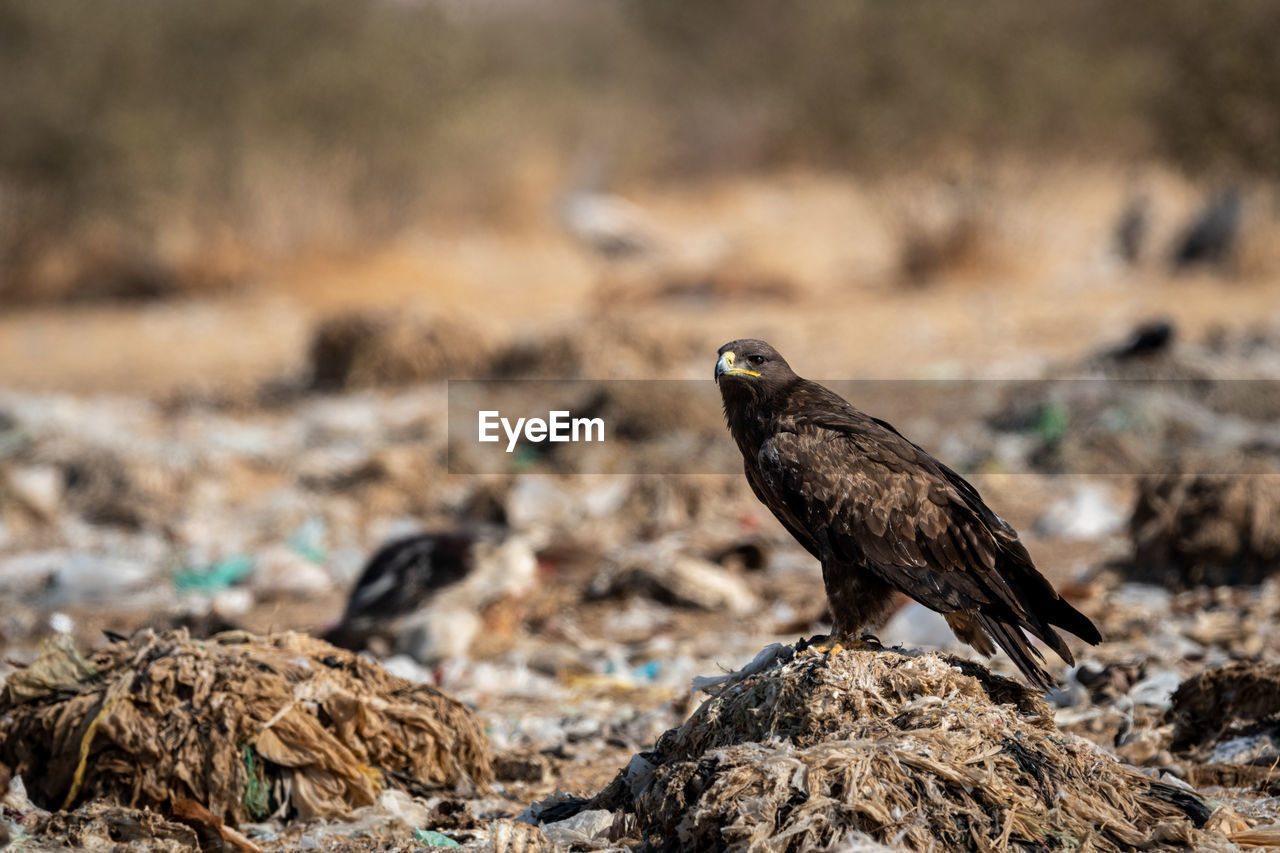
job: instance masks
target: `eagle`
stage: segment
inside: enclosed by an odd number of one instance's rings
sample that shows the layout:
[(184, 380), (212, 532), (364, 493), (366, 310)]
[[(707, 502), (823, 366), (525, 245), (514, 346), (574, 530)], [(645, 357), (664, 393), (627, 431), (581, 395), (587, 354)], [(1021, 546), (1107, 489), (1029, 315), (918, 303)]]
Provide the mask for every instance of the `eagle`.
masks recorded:
[(862, 630), (877, 627), (889, 613), (897, 591), (942, 614), (957, 637), (987, 656), (1000, 645), (1031, 684), (1047, 690), (1055, 683), (1024, 631), (1039, 639), (1071, 665), (1074, 657), (1055, 625), (1094, 645), (1102, 639), (1094, 624), (1060, 596), (1036, 567), (1014, 529), (988, 507), (972, 484), (883, 421), (867, 415), (824, 386), (799, 377), (773, 347), (761, 340), (743, 338), (720, 347), (715, 372), (729, 430), (743, 456), (746, 476), (753, 491), (797, 541), (820, 562), (834, 628), (829, 643), (859, 644)]

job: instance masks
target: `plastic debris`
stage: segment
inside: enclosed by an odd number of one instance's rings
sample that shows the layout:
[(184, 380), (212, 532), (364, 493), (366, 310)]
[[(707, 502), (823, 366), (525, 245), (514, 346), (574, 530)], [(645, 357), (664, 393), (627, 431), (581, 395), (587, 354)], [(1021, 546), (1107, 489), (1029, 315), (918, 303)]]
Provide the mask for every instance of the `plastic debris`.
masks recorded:
[(431, 830), (415, 829), (412, 835), (416, 841), (430, 848), (458, 848), (462, 846), (459, 842), (442, 833)]
[(1052, 503), (1036, 521), (1033, 529), (1042, 536), (1079, 540), (1098, 539), (1123, 530), (1126, 518), (1104, 487), (1089, 483), (1075, 486), (1067, 496)]
[[(459, 703), (427, 685), (414, 685), (389, 675), (375, 663), (315, 639), (291, 633), (260, 637), (232, 631), (205, 642), (192, 641), (184, 629), (158, 634), (145, 629), (127, 641), (114, 642), (89, 659), (98, 677), (34, 697), (8, 690), (0, 709), (0, 762), (28, 776), (32, 798), (44, 807), (65, 808), (85, 800), (160, 806), (179, 796), (195, 799), (217, 817), (233, 824), (280, 810), (303, 817), (343, 815), (373, 802), (384, 788), (473, 789), (486, 786), (492, 778), (488, 744), (471, 714)], [(73, 647), (57, 647), (74, 672)]]
[(1280, 712), (1280, 664), (1267, 662), (1239, 661), (1195, 675), (1183, 682), (1172, 695), (1173, 745), (1175, 749), (1184, 750), (1214, 742), (1241, 727), (1252, 727), (1269, 720), (1280, 731), (1280, 722), (1273, 721)]
[(1149, 675), (1134, 685), (1129, 692), (1129, 696), (1135, 704), (1147, 705), (1165, 710), (1171, 708), (1173, 694), (1182, 682), (1177, 673), (1169, 670), (1160, 670)]
[(1244, 764), (1255, 765), (1263, 763), (1273, 763), (1280, 760), (1280, 732), (1272, 731), (1265, 731), (1257, 734), (1226, 738), (1216, 743), (1208, 757), (1208, 764)]
[(241, 582), (252, 574), (254, 569), (254, 559), (248, 555), (237, 555), (220, 561), (204, 569), (182, 571), (174, 575), (173, 583), (179, 593), (199, 592), (204, 593), (214, 593)]
[(133, 556), (115, 556), (71, 551), (60, 561), (57, 569), (50, 578), (41, 601), (47, 606), (62, 607), (74, 604), (112, 602), (128, 596), (134, 605), (141, 604), (149, 593), (163, 591), (155, 589), (158, 573), (147, 561)]
[(719, 695), (724, 689), (746, 677), (760, 673), (780, 662), (790, 661), (795, 655), (795, 647), (774, 643), (762, 650), (746, 665), (738, 670), (714, 677), (699, 676), (694, 678), (691, 685), (693, 690), (706, 693), (713, 696)]
[(280, 546), (272, 546), (259, 553), (249, 580), (250, 587), (259, 597), (268, 598), (294, 597), (299, 598), (313, 598), (321, 596), (333, 589), (333, 580), (324, 568), (291, 548)]
[(60, 508), (63, 497), (63, 476), (57, 468), (47, 465), (33, 465), (13, 468), (8, 473), (7, 485), (11, 495), (46, 522), (54, 520)]
[(585, 501), (574, 495), (569, 489), (553, 478), (535, 475), (526, 475), (516, 480), (507, 499), (507, 513), (510, 523), (518, 529), (530, 529), (538, 527), (571, 525), (579, 523), (586, 515)]
[(143, 853), (185, 853), (201, 849), (200, 836), (194, 829), (175, 820), (168, 820), (155, 811), (115, 806), (102, 802), (95, 802), (73, 812), (58, 811), (33, 821), (30, 829), (31, 835), (60, 839), (63, 845), (78, 849), (108, 851), (120, 849), (121, 845), (128, 845), (126, 849)]
[(589, 595), (599, 598), (639, 594), (669, 605), (693, 607), (711, 611), (724, 609), (739, 614), (754, 612), (759, 606), (759, 600), (742, 577), (711, 562), (682, 553), (671, 543), (658, 543), (625, 548), (615, 552), (590, 584)]
[(646, 757), (643, 781), (631, 779), (634, 762), (596, 797), (575, 807), (583, 813), (604, 809), (634, 813), (650, 847), (660, 850), (720, 849), (725, 846), (780, 851), (824, 847), (855, 831), (911, 850), (946, 848), (984, 851), (1026, 845), (1090, 843), (1094, 849), (1115, 851), (1172, 839), (1191, 844), (1211, 811), (1194, 795), (1119, 764), (1092, 743), (1057, 732), (1047, 707), (1031, 690), (971, 663), (930, 653), (913, 657), (890, 651), (843, 651), (833, 656), (773, 653), (775, 665), (725, 685), (681, 726), (666, 733)]
[(538, 827), (517, 820), (499, 819), (491, 824), (489, 840), (494, 853), (542, 853), (550, 848), (549, 842)]
[(388, 789), (381, 791), (375, 803), (357, 809), (322, 827), (307, 825), (308, 834), (330, 839), (363, 839), (412, 838), (418, 827), (431, 824), (433, 817), (430, 801), (415, 798), (400, 790)]
[(289, 536), (287, 542), (288, 547), (298, 554), (314, 563), (323, 564), (328, 556), (328, 550), (326, 545), (327, 533), (327, 527), (323, 518), (314, 517), (309, 519)]
[(1280, 570), (1280, 476), (1170, 475), (1143, 480), (1129, 525), (1134, 554), (1124, 570), (1130, 580), (1162, 584), (1172, 588), (1256, 584)]
[(98, 669), (80, 654), (71, 635), (66, 633), (59, 633), (41, 642), (39, 657), (30, 665), (9, 676), (4, 682), (4, 705), (10, 707), (48, 696), (56, 691), (70, 690), (99, 674)]
[[(503, 818), (556, 789), (592, 793), (621, 765), (631, 801), (665, 786), (646, 827), (676, 818), (681, 762), (698, 762), (683, 819), (744, 828), (749, 807), (789, 832), (808, 816), (843, 820), (823, 774), (883, 762), (943, 761), (938, 728), (918, 724), (929, 711), (947, 725), (958, 702), (989, 722), (1002, 717), (966, 693), (886, 699), (869, 744), (887, 744), (885, 760), (828, 739), (731, 742), (686, 758), (648, 750), (704, 698), (687, 691), (690, 679), (728, 701), (744, 682), (799, 664), (782, 645), (736, 674), (722, 675), (770, 643), (824, 630), (820, 569), (755, 500), (742, 477), (560, 476), (657, 460), (715, 467), (722, 449), (738, 469), (706, 371), (704, 339), (685, 355), (683, 332), (661, 329), (651, 349), (652, 322), (634, 317), (637, 335), (581, 335), (594, 321), (522, 329), (528, 341), (476, 362), (518, 374), (604, 376), (616, 370), (689, 377), (710, 394), (655, 408), (655, 382), (593, 387), (578, 398), (629, 430), (583, 454), (520, 448), (534, 474), (476, 478), (443, 470), (456, 464), (441, 417), (449, 402), (442, 382), (391, 391), (373, 371), (355, 378), (366, 390), (270, 397), (142, 398), (1, 390), (0, 444), (0, 677), (35, 693), (16, 712), (67, 713), (61, 760), (34, 760), (25, 775), (41, 805), (60, 809), (67, 789), (44, 794), (48, 778), (74, 778), (83, 743), (90, 745), (72, 822), (44, 822), (63, 835), (26, 836), (48, 812), (25, 798), (19, 775), (0, 809), (16, 850), (62, 845), (69, 832), (100, 848), (159, 849), (186, 826), (213, 849), (231, 849), (226, 827), (266, 850), (422, 850), (413, 829), (436, 832), (478, 851), (548, 850), (556, 846), (537, 827)], [(1276, 382), (1215, 382), (1213, 376), (1274, 376), (1280, 367), (1280, 335), (1231, 323), (1212, 335), (1221, 363), (1188, 330), (1161, 356), (1109, 359), (1098, 375), (1202, 380), (1192, 382), (1018, 383), (1012, 400), (1020, 421), (991, 419), (990, 382), (962, 396), (890, 382), (888, 413), (969, 474), (1024, 528), (1033, 517), (1052, 539), (1028, 542), (1037, 559), (1103, 630), (1102, 646), (1073, 646), (1082, 664), (1053, 695), (1057, 736), (1082, 751), (1078, 736), (1185, 795), (1185, 783), (1232, 807), (1210, 831), (1257, 842), (1280, 816), (1280, 713), (1245, 707), (1225, 680), (1206, 693), (1196, 722), (1205, 742), (1173, 748), (1172, 688), (1230, 662), (1275, 662), (1280, 651), (1280, 577), (1266, 561), (1275, 519), (1255, 497), (1277, 447), (1280, 395)], [(175, 799), (152, 798), (153, 783), (124, 748), (121, 703), (92, 726), (115, 677), (75, 668), (39, 683), (24, 680), (48, 630), (74, 630), (82, 643), (109, 631), (180, 624), (205, 637), (233, 626), (316, 628), (336, 616), (333, 583), (354, 583), (371, 547), (423, 530), (481, 523), (534, 540), (528, 572), (488, 576), (468, 597), (400, 611), (368, 610), (366, 649), (379, 658), (402, 649), (433, 659), (428, 666), (403, 653), (382, 662), (391, 675), (442, 688), (469, 705), (496, 749), (494, 794), (449, 801), (402, 772), (378, 771), (382, 788), (337, 771), (333, 784), (360, 805), (306, 821), (293, 803), (295, 774), (328, 778), (275, 762), (249, 741), (181, 766), (203, 787), (211, 774), (224, 775), (251, 823), (219, 814), (174, 822)], [(1100, 532), (1090, 489), (1127, 503), (1138, 482), (1098, 475), (1184, 468), (1248, 472), (1249, 489), (1187, 477), (1161, 504), (1147, 585), (1127, 582), (1114, 539)], [(246, 696), (192, 702), (235, 692), (193, 663), (197, 654), (221, 655), (218, 640), (138, 658), (137, 685), (168, 678), (171, 714), (202, 724), (155, 741), (178, 755), (223, 739), (224, 720), (246, 715)], [(298, 713), (312, 715), (347, 751), (313, 673), (334, 668), (314, 655), (255, 659), (272, 671), (234, 670), (238, 689), (280, 676)], [(932, 651), (958, 648), (949, 627), (929, 609), (909, 603), (876, 632), (884, 641)], [(832, 829), (833, 850), (879, 850), (909, 847), (889, 809), (891, 830)], [(576, 842), (577, 849), (633, 848), (645, 842), (635, 811), (622, 810), (603, 835)], [(978, 752), (956, 774), (992, 773), (1014, 786), (1037, 785), (1007, 754)], [(721, 590), (671, 568), (686, 557), (755, 597), (745, 619)], [(570, 821), (581, 808), (618, 815), (615, 805), (578, 799), (539, 815), (548, 825)], [(353, 688), (368, 709), (403, 699), (382, 681)], [(169, 827), (131, 811), (125, 773)], [(758, 840), (760, 850), (805, 846), (805, 830)], [(809, 700), (821, 709), (846, 691), (817, 678)], [(814, 774), (808, 787), (775, 786), (775, 768)], [(1012, 799), (990, 812), (1001, 831), (1022, 817)], [(814, 713), (815, 727), (857, 734), (864, 726)], [(629, 555), (652, 559), (657, 570), (623, 577)], [(991, 370), (1037, 369), (1039, 355), (1024, 354)], [(1096, 847), (1095, 840), (1050, 836), (1042, 847)], [(920, 366), (921, 374), (968, 375), (958, 363)], [(742, 782), (737, 809), (715, 793)], [(49, 737), (7, 736), (1, 750)], [(964, 746), (973, 734), (963, 716), (954, 736)], [(880, 690), (881, 681), (857, 676), (852, 687)], [(466, 824), (449, 818), (465, 805), (476, 815)], [(286, 749), (267, 738), (262, 748), (282, 760)], [(1011, 829), (1007, 847), (1032, 847)], [(146, 690), (130, 703), (152, 713)], [(533, 384), (520, 402), (544, 403)], [(274, 706), (250, 721), (261, 726), (280, 709)], [(1174, 844), (1156, 827), (1151, 844)], [(912, 782), (930, 777), (907, 764)], [(145, 720), (163, 734), (158, 711)], [(391, 597), (408, 589), (392, 578)]]
[(615, 816), (612, 811), (605, 809), (585, 810), (567, 819), (543, 825), (542, 832), (552, 842), (568, 846), (577, 843), (586, 843), (605, 836), (615, 823)]

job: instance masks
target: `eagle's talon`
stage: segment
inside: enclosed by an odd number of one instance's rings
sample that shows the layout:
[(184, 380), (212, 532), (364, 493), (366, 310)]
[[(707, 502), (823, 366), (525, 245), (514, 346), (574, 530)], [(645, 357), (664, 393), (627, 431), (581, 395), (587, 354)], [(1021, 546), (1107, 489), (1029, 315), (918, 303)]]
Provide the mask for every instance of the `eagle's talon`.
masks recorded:
[(823, 654), (829, 655), (834, 654), (844, 648), (839, 637), (832, 635), (816, 635), (808, 639), (802, 638), (797, 644), (797, 653), (802, 654), (814, 655)]
[(817, 635), (811, 638), (801, 640), (797, 645), (798, 654), (821, 654), (831, 657), (845, 650), (869, 650), (874, 651), (883, 650), (883, 646), (873, 635), (867, 634), (857, 639), (844, 635)]
[(859, 642), (859, 647), (875, 651), (883, 651), (885, 647), (880, 639), (874, 633), (866, 632), (861, 635)]

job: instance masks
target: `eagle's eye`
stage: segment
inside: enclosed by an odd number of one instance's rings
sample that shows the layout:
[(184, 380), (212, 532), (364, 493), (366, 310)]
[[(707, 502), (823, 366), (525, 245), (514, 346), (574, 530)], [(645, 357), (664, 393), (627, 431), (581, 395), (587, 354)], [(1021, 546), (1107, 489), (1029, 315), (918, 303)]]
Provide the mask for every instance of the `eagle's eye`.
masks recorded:
[(754, 354), (747, 357), (747, 361), (754, 366), (758, 366), (762, 364), (767, 360), (763, 355)]

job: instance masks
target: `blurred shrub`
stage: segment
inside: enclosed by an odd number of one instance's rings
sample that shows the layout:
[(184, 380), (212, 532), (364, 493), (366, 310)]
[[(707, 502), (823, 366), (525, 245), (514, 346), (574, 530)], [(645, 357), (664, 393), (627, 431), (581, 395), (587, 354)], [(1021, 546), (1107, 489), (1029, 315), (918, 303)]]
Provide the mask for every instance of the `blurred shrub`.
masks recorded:
[[(1159, 152), (1190, 169), (1280, 175), (1280, 51), (1276, 50), (1280, 33), (1280, 5), (1268, 0), (1242, 0), (1209, 4), (1187, 0), (1170, 3), (1148, 0), (1137, 7), (1158, 22), (1158, 79), (1143, 90), (1144, 105)], [(1146, 21), (1141, 15), (1127, 27), (1135, 33)]]
[(966, 4), (902, 4), (829, 0), (784, 5), (773, 0), (633, 0), (611, 4), (580, 0), (472, 3), (455, 0), (119, 0), (112, 2), (0, 1), (0, 298), (74, 290), (74, 262), (49, 258), (103, 224), (144, 255), (136, 265), (182, 270), (192, 257), (246, 243), (256, 252), (377, 239), (424, 215), (495, 217), (543, 210), (573, 152), (601, 148), (621, 178), (689, 176), (803, 163), (861, 170), (931, 168), (955, 156), (1165, 156), (1190, 168), (1280, 170), (1280, 54), (1272, 48), (1280, 23), (1280, 7), (1263, 0), (1042, 4), (987, 0)]

